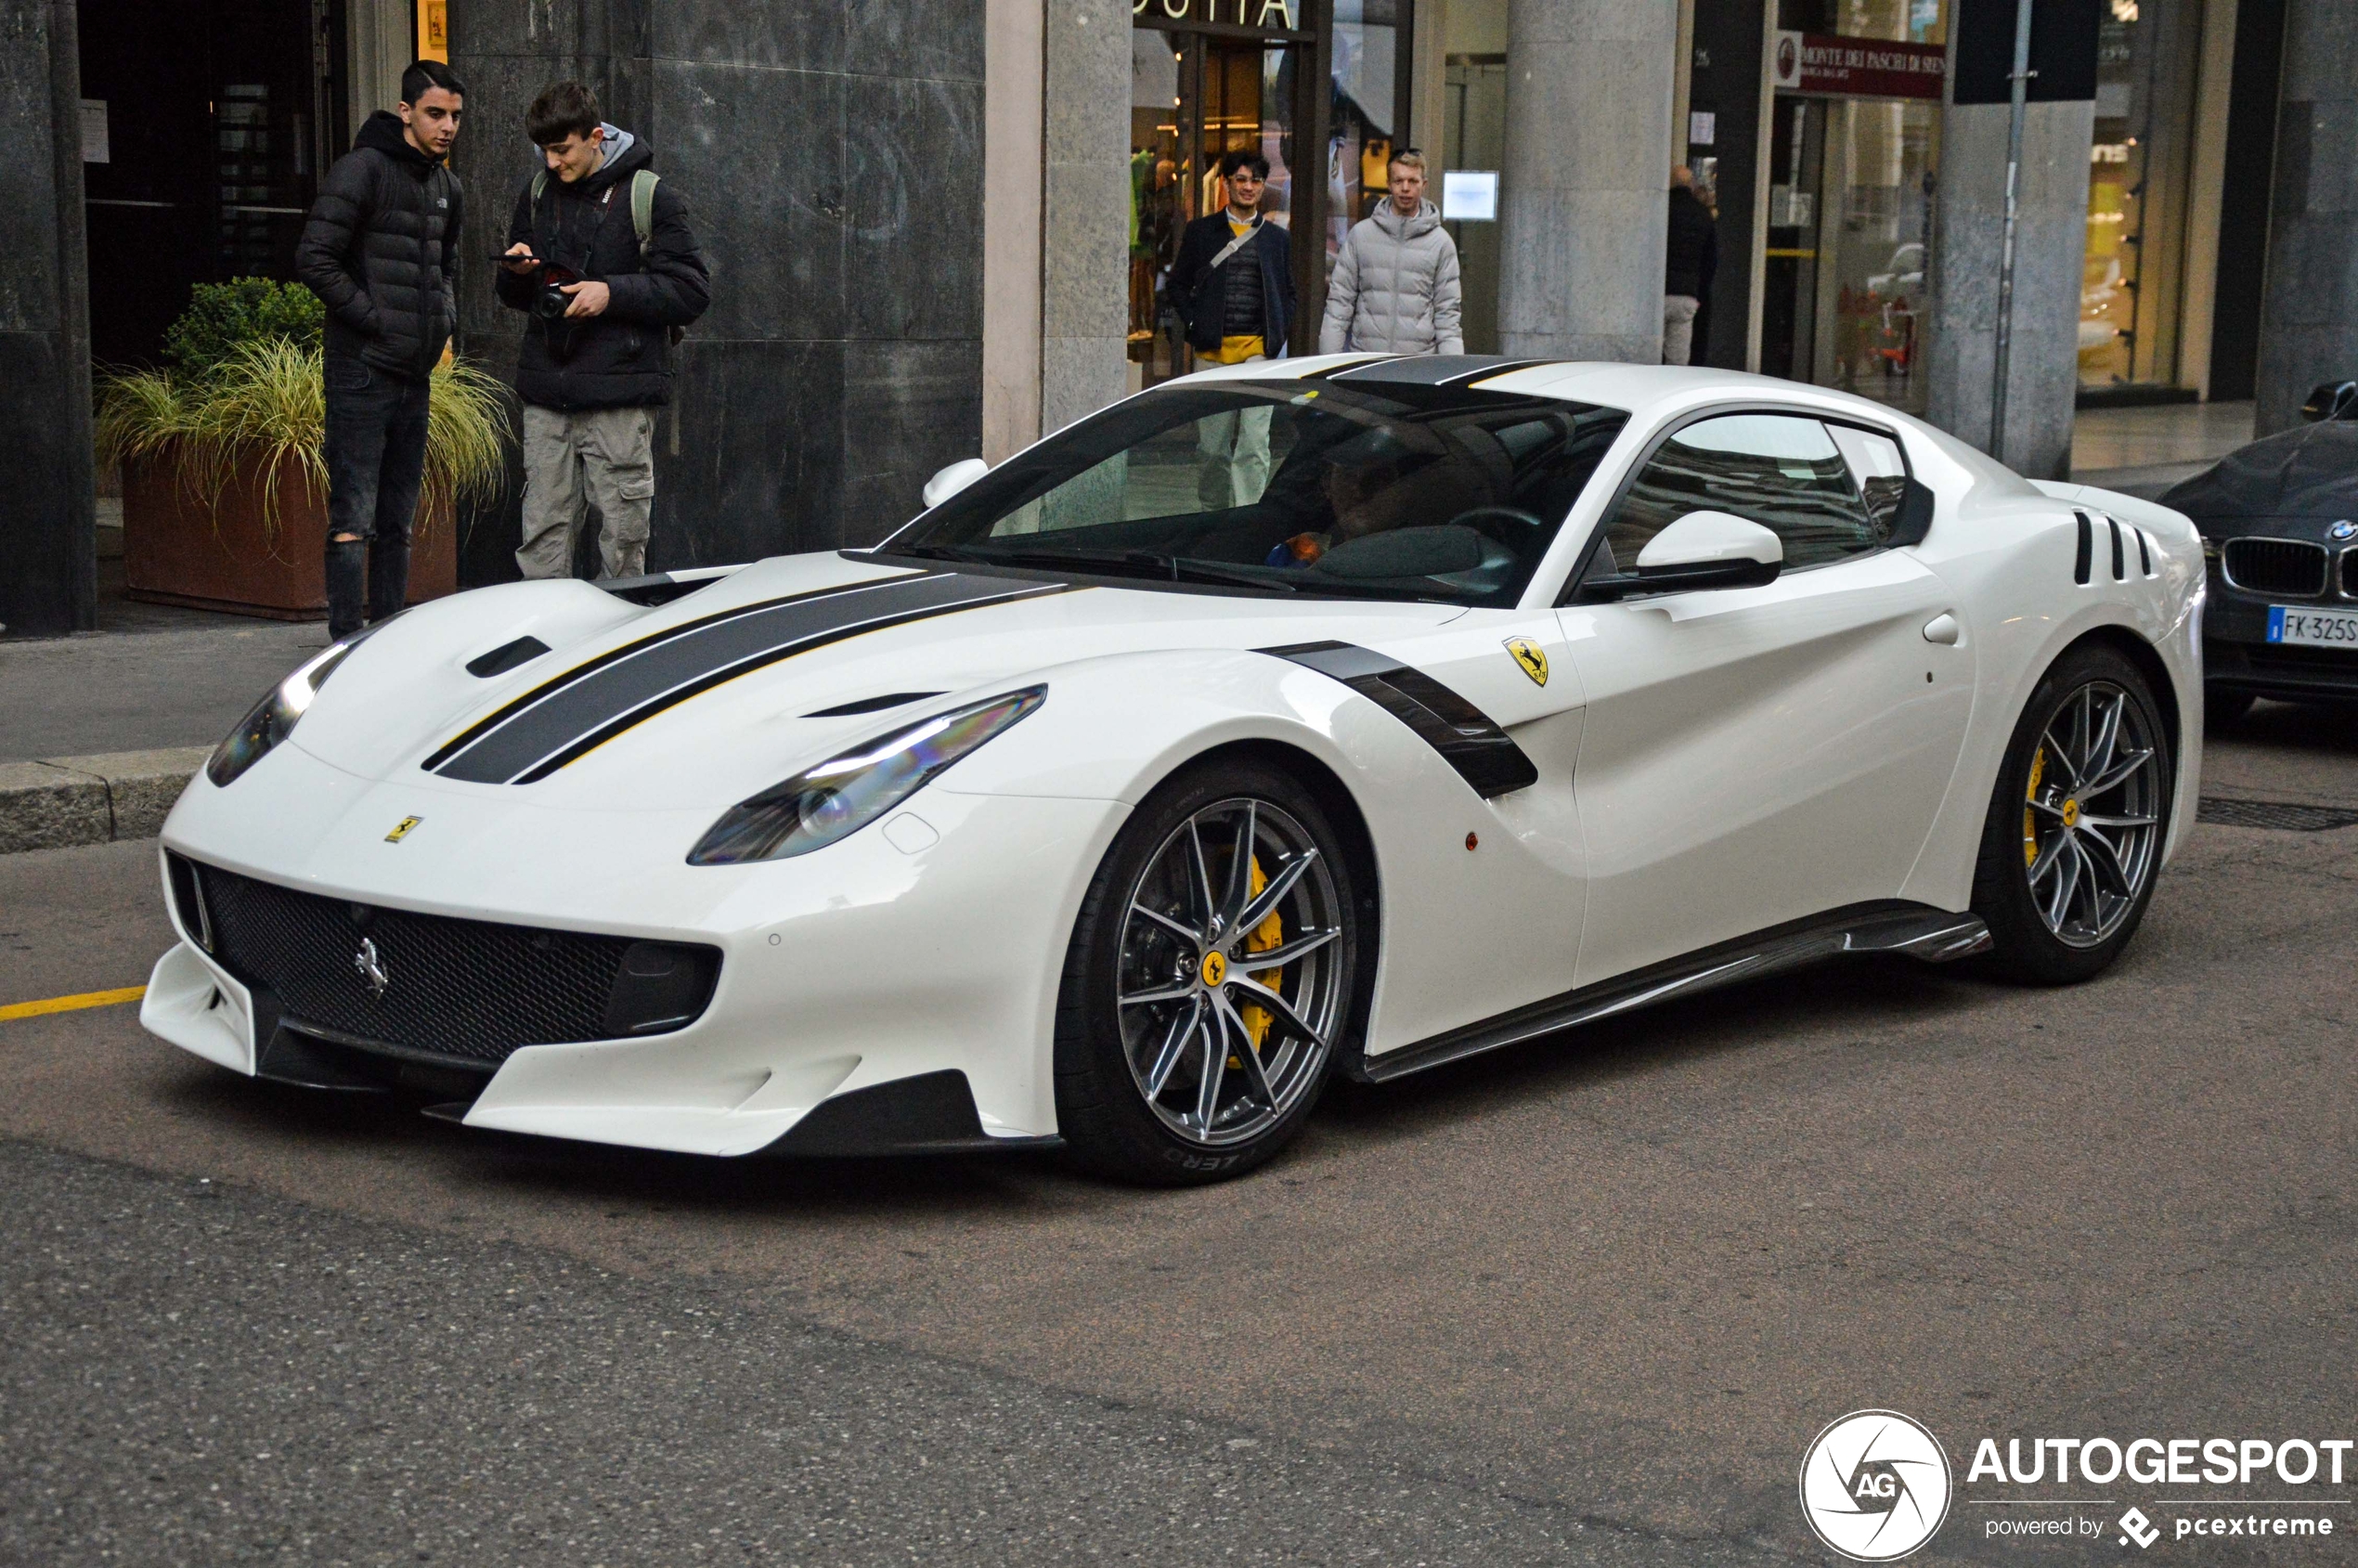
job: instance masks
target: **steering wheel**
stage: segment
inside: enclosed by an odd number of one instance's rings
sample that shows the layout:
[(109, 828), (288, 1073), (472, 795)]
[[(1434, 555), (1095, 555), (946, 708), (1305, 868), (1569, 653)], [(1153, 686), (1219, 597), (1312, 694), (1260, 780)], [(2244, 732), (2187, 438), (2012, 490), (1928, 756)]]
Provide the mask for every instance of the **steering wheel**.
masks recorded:
[[(1470, 527), (1521, 555), (1526, 554), (1524, 546), (1546, 526), (1537, 515), (1518, 508), (1492, 505), (1471, 509), (1451, 517), (1450, 525)], [(1514, 525), (1511, 531), (1504, 525)]]

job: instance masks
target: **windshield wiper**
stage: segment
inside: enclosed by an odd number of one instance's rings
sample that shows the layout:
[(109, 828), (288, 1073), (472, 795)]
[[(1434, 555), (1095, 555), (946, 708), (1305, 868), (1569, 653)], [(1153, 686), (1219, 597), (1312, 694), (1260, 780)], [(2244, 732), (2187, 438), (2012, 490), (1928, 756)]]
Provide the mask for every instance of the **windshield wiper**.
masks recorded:
[(1165, 557), (1174, 579), (1265, 588), (1298, 593), (1313, 586), (1307, 583), (1256, 573), (1249, 568), (1236, 567), (1188, 558)]

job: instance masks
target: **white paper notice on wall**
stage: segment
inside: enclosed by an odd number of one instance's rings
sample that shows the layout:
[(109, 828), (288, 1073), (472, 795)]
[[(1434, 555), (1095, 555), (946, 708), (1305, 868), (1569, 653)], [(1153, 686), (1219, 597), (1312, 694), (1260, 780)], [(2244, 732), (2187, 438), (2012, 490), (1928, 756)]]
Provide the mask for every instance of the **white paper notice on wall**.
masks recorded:
[(87, 163), (107, 163), (110, 162), (109, 139), (107, 100), (82, 98), (81, 103), (81, 125), (82, 161)]
[(1716, 140), (1716, 111), (1696, 111), (1690, 112), (1690, 130), (1689, 142), (1691, 146), (1713, 146)]
[(1498, 177), (1497, 171), (1449, 170), (1443, 174), (1443, 217), (1454, 221), (1488, 222), (1496, 221)]

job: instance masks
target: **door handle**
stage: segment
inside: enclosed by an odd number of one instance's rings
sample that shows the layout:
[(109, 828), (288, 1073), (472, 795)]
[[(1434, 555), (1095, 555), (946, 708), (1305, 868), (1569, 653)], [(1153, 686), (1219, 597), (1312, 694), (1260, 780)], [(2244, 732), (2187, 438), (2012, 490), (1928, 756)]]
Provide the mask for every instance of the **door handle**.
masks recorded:
[(1961, 639), (1961, 627), (1952, 614), (1944, 612), (1924, 625), (1922, 634), (1926, 641), (1939, 645), (1956, 646)]

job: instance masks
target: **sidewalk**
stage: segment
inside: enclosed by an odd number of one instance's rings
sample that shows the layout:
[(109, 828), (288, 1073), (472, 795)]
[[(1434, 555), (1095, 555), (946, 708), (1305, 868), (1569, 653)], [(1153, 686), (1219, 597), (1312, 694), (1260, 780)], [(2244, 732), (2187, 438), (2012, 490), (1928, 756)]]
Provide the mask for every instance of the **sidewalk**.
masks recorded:
[(2254, 406), (2248, 402), (2086, 409), (2077, 415), (2074, 425), (2071, 476), (2074, 481), (2152, 499), (2252, 439)]
[(328, 641), (324, 623), (286, 623), (134, 603), (121, 596), (119, 561), (101, 561), (100, 630), (50, 641), (0, 636), (0, 853), (154, 836), (185, 782), (266, 689)]

